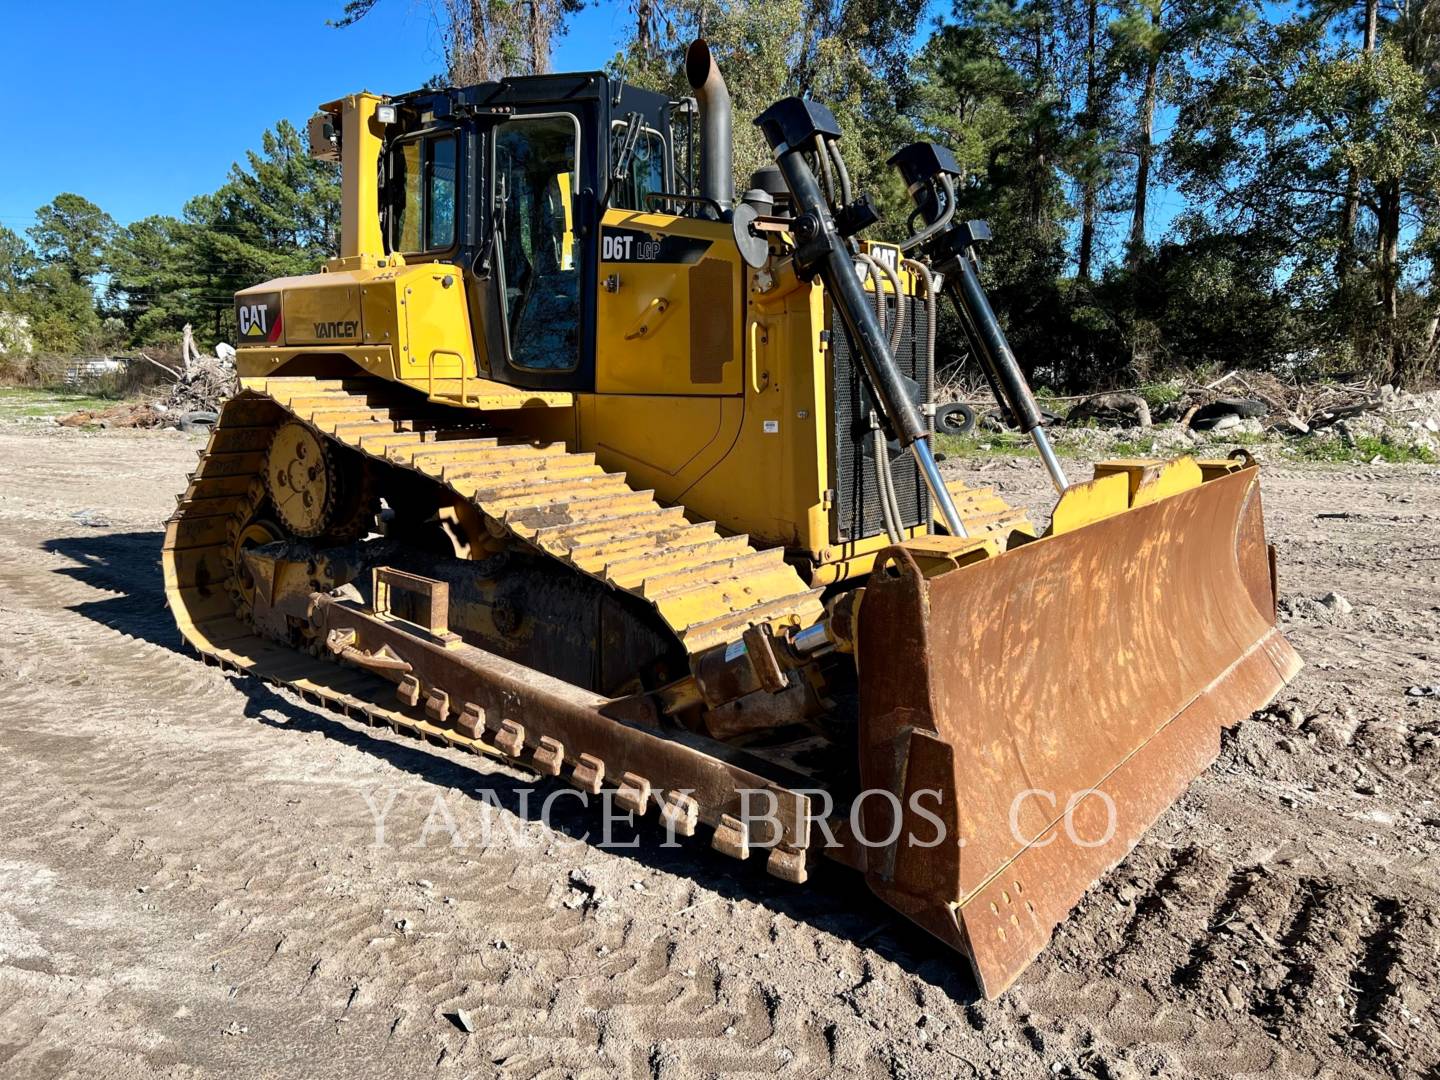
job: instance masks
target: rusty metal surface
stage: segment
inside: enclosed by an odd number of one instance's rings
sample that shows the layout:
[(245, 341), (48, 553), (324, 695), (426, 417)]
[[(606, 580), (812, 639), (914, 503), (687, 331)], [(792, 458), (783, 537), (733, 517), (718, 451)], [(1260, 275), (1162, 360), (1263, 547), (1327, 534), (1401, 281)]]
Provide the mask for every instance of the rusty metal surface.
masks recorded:
[[(883, 899), (970, 956), (982, 991), (991, 996), (1004, 990), (1039, 951), (1082, 893), (1131, 849), (1143, 831), (1216, 756), (1220, 730), (1264, 705), (1300, 667), (1298, 659), (1276, 630), (1255, 468), (1248, 468), (1063, 535), (1052, 536), (927, 580), (907, 552), (891, 548), (870, 581), (860, 622), (861, 764), (864, 787), (890, 788), (905, 804), (920, 789), (941, 791), (947, 842), (931, 849), (898, 844), (867, 852), (867, 880)], [(892, 823), (887, 805), (872, 799), (866, 804), (866, 835), (884, 837)], [(934, 826), (906, 812), (903, 835), (933, 836)], [(1115, 827), (1106, 837), (1112, 804)]]
[[(684, 733), (659, 730), (614, 715), (613, 700), (585, 691), (476, 647), (435, 639), (403, 620), (385, 618), (354, 603), (338, 601), (316, 594), (312, 599), (312, 619), (325, 636), (344, 634), (351, 647), (372, 655), (387, 653), (405, 660), (418, 689), (418, 699), (446, 700), (447, 706), (437, 722), (448, 725), (451, 711), (467, 716), (466, 726), (501, 748), (502, 752), (543, 775), (563, 775), (584, 790), (624, 784), (634, 801), (636, 791), (680, 791), (696, 799), (699, 820), (716, 827), (726, 815), (743, 815), (742, 790), (773, 792), (781, 835), (752, 837), (754, 841), (800, 850), (809, 846), (809, 799), (737, 763), (720, 760), (688, 743)], [(507, 723), (509, 739), (496, 737)]]

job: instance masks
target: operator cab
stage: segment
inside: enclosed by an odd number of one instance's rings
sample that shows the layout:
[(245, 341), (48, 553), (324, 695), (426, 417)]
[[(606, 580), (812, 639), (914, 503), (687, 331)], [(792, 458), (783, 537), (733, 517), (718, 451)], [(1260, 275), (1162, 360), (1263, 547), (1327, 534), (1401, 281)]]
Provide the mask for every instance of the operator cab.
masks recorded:
[[(703, 212), (694, 196), (692, 140), (694, 104), (616, 82), (601, 73), (521, 77), (464, 88), (420, 91), (390, 99), (380, 170), (381, 223), (386, 253), (401, 252), (407, 264), (442, 261), (466, 268), (476, 354), (490, 379), (534, 389), (587, 390), (594, 389), (600, 218), (607, 207)], [(676, 128), (683, 171), (676, 176)]]

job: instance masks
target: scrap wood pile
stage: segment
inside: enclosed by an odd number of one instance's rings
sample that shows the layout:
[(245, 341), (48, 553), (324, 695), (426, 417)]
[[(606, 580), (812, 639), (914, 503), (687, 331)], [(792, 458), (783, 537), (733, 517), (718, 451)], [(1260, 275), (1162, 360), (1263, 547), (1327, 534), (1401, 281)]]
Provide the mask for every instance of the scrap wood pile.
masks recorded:
[[(1270, 373), (1234, 371), (1204, 386), (1186, 387), (1177, 398), (1159, 409), (1160, 420), (1171, 420), (1200, 431), (1221, 431), (1238, 426), (1243, 420), (1257, 420), (1259, 430), (1270, 430), (1286, 435), (1305, 436), (1352, 418), (1374, 412), (1389, 414), (1406, 411), (1425, 412), (1427, 404), (1418, 396), (1367, 381), (1355, 382), (1290, 383)], [(1428, 403), (1432, 412), (1436, 403)]]
[[(1060, 429), (1102, 428), (1115, 430), (1165, 428), (1167, 445), (1240, 435), (1339, 440), (1352, 445), (1359, 439), (1370, 437), (1398, 446), (1440, 454), (1440, 390), (1414, 393), (1367, 381), (1296, 384), (1266, 372), (1234, 371), (1208, 383), (1171, 383), (1096, 394), (1045, 398), (1047, 424)], [(1002, 427), (998, 411), (986, 412), (981, 424), (996, 431)], [(983, 394), (959, 393), (960, 398), (986, 404)]]
[(234, 394), (237, 388), (233, 349), (224, 343), (216, 347), (217, 356), (201, 356), (194, 343), (191, 328), (188, 324), (184, 330), (181, 367), (174, 367), (140, 353), (139, 359), (162, 369), (173, 379), (163, 396), (147, 401), (123, 402), (102, 410), (83, 410), (58, 419), (59, 424), (72, 427), (95, 426), (113, 428), (178, 428), (184, 431), (213, 424), (224, 401)]
[(168, 413), (204, 411), (215, 412), (237, 389), (235, 367), (230, 360), (218, 357), (203, 357), (188, 367), (179, 380), (174, 383), (163, 402)]

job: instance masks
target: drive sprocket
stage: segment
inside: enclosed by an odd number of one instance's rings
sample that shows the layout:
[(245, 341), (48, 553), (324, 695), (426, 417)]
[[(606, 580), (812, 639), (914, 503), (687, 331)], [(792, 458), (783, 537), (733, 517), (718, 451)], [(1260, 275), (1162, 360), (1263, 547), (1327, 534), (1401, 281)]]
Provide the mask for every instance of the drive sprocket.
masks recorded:
[(265, 487), (277, 517), (289, 533), (308, 540), (323, 537), (346, 542), (362, 535), (373, 519), (375, 501), (366, 462), (298, 420), (288, 420), (277, 428), (269, 447), (264, 468)]

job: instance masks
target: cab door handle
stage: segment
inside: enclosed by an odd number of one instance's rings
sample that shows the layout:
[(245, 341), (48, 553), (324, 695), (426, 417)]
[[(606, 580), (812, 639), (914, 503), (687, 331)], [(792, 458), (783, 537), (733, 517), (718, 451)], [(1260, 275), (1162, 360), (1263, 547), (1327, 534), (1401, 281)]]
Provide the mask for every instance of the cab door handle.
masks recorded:
[(625, 340), (636, 340), (648, 336), (662, 321), (671, 306), (669, 299), (664, 297), (657, 297), (652, 299), (637, 321), (624, 336)]

